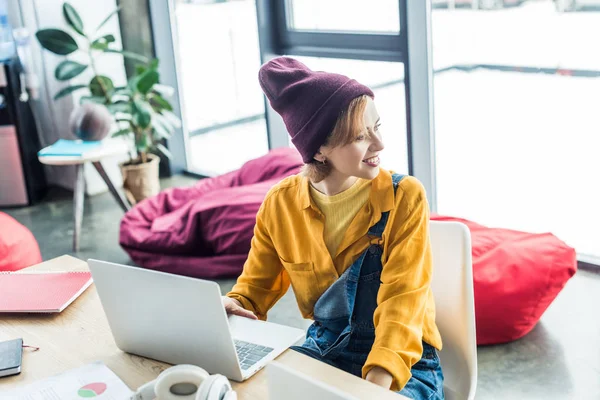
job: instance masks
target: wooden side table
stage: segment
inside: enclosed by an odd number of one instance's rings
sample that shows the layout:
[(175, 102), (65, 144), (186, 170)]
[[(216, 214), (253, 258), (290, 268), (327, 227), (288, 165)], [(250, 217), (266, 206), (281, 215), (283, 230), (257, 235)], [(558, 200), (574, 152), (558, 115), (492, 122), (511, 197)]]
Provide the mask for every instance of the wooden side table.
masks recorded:
[(79, 251), (79, 243), (82, 221), (84, 205), (85, 182), (83, 172), (84, 163), (91, 162), (102, 178), (107, 185), (111, 193), (124, 212), (128, 211), (131, 207), (129, 203), (125, 197), (113, 184), (103, 167), (101, 161), (106, 158), (117, 155), (126, 154), (128, 151), (127, 145), (119, 141), (109, 141), (103, 143), (92, 151), (87, 152), (81, 156), (38, 156), (39, 161), (43, 164), (52, 165), (76, 165), (76, 180), (74, 188), (73, 207), (74, 220), (73, 249), (75, 252)]

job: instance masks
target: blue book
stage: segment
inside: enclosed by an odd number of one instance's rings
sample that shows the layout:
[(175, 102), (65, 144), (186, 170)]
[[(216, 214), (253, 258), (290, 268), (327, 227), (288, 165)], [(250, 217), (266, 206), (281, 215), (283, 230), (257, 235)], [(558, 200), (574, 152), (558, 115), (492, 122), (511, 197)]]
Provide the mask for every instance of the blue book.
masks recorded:
[(90, 141), (72, 140), (60, 139), (52, 145), (43, 149), (38, 152), (38, 156), (83, 156), (84, 154), (101, 146), (102, 142), (100, 141)]

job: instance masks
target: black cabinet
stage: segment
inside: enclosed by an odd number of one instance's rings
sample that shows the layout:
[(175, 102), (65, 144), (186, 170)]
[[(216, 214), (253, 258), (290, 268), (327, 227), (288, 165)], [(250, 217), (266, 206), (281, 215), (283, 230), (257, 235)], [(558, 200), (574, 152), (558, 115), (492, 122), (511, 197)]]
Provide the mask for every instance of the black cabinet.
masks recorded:
[(37, 153), (41, 148), (35, 122), (29, 102), (21, 100), (20, 67), (17, 59), (0, 64), (0, 206), (20, 206), (29, 205), (39, 201), (46, 191), (46, 181), (43, 166), (38, 160)]

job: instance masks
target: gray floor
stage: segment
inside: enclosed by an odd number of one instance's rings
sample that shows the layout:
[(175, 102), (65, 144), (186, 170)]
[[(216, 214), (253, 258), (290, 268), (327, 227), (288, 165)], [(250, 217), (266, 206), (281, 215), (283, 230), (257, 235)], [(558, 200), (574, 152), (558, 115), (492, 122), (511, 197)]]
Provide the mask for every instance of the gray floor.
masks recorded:
[[(478, 348), (479, 377), (476, 399), (600, 399), (600, 272), (579, 270), (543, 316), (541, 321), (532, 332), (522, 339), (509, 344)], [(3, 210), (31, 229), (40, 244), (42, 255), (45, 260), (64, 254), (70, 254), (83, 259), (93, 257), (121, 263), (131, 263), (127, 255), (118, 245), (118, 230), (122, 212), (108, 193), (86, 199), (80, 252), (72, 253), (72, 194), (66, 191), (53, 189), (42, 203), (32, 207), (7, 209)], [(269, 315), (269, 320), (299, 327), (306, 327), (308, 323), (300, 318), (291, 290), (274, 308)], [(195, 179), (179, 176), (162, 181), (163, 187), (192, 185)], [(234, 280), (221, 280), (222, 292), (229, 290), (233, 284)]]

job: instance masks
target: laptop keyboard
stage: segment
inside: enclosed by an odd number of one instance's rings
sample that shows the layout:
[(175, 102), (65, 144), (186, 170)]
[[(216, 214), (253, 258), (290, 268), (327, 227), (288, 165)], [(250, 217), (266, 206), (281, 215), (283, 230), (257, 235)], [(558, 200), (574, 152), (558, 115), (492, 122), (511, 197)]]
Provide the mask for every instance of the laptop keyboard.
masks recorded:
[(247, 342), (239, 340), (234, 340), (235, 345), (237, 354), (239, 359), (242, 370), (246, 370), (258, 362), (272, 351), (274, 350), (273, 348), (262, 346)]

